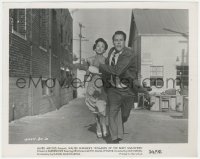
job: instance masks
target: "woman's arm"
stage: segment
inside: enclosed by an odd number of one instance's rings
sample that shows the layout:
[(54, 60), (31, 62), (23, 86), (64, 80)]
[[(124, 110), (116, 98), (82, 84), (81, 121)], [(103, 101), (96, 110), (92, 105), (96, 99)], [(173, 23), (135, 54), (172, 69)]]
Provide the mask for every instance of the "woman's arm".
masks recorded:
[(85, 83), (86, 82), (88, 78), (90, 75), (90, 74), (89, 70), (87, 70), (85, 75), (84, 78)]
[(87, 80), (90, 75), (89, 66), (93, 65), (92, 64), (92, 58), (90, 57), (91, 58), (87, 58), (85, 63), (83, 63), (86, 73), (84, 77), (84, 81), (88, 81)]

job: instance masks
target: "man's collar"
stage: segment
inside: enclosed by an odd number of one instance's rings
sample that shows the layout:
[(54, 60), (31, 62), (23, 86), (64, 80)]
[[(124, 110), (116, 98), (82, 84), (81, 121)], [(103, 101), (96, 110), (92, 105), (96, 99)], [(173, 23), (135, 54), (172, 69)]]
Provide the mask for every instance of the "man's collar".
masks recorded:
[(112, 53), (115, 53), (117, 55), (123, 54), (121, 53), (125, 50), (124, 49), (119, 52), (118, 52), (114, 49)]

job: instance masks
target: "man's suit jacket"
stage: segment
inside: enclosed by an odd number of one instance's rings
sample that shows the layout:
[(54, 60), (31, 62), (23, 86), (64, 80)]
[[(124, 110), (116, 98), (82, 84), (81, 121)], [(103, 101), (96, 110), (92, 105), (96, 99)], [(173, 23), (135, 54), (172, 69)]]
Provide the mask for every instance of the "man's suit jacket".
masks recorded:
[[(115, 66), (110, 66), (109, 64), (109, 60), (111, 55), (114, 50), (114, 46), (113, 48), (111, 48), (108, 54), (108, 56), (105, 64), (100, 64), (99, 68), (100, 72), (104, 75), (104, 79), (105, 77), (107, 82), (111, 75), (118, 76), (120, 79), (122, 83), (127, 85), (127, 81), (129, 85), (129, 87), (133, 88), (134, 86), (135, 81), (137, 81), (137, 59), (136, 55), (133, 51), (133, 50), (127, 47), (125, 47), (120, 55), (119, 54), (118, 60)], [(134, 87), (134, 91), (136, 91), (135, 89)]]

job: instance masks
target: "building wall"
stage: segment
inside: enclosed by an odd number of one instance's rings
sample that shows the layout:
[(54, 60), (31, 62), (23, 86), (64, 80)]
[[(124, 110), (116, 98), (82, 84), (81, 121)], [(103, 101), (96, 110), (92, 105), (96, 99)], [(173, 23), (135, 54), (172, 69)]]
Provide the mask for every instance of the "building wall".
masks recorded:
[[(17, 87), (16, 83), (17, 79), (20, 79), (17, 77), (10, 77), (9, 80), (9, 121), (15, 120), (25, 116), (31, 115), (32, 113), (30, 102), (30, 98), (31, 98), (30, 94), (30, 90), (27, 85), (25, 88), (21, 88)], [(25, 78), (24, 78), (25, 80), (27, 79)]]
[[(152, 87), (152, 92), (154, 91), (161, 92), (165, 90), (173, 87), (172, 81), (168, 83), (168, 88), (167, 85), (166, 79), (167, 79), (171, 78), (176, 79), (176, 67), (177, 63), (176, 60), (178, 56), (180, 60), (181, 58), (182, 60), (182, 55), (183, 49), (186, 53), (187, 49), (187, 43), (183, 43), (180, 41), (186, 41), (185, 37), (179, 36), (155, 36), (151, 35), (153, 36), (142, 36), (141, 39), (141, 70), (142, 80), (146, 78), (150, 78), (150, 74), (149, 71), (150, 66), (163, 66), (164, 68), (164, 75), (163, 73), (164, 79), (164, 86), (161, 88), (157, 88), (153, 86)], [(178, 85), (177, 90), (179, 87)]]
[[(41, 85), (41, 82), (38, 83), (38, 87), (35, 88), (32, 82), (31, 81), (30, 85), (32, 92), (32, 98), (33, 96), (31, 103), (32, 101), (33, 109), (32, 115), (43, 114), (60, 108), (60, 88), (58, 83), (55, 84), (55, 87), (53, 87), (52, 92), (47, 95), (42, 93), (43, 91), (43, 89)], [(36, 84), (39, 78), (33, 78), (33, 82), (34, 80)]]
[(74, 98), (73, 95), (73, 88), (72, 87), (68, 87), (70, 88), (61, 89), (61, 95), (62, 93), (61, 98), (61, 102), (60, 100), (61, 104), (62, 105), (63, 105), (67, 103), (73, 99)]
[[(52, 50), (54, 60), (55, 58), (55, 63), (59, 64), (60, 65), (59, 70), (53, 70), (56, 72), (52, 72), (53, 76), (57, 76), (56, 74), (61, 71), (60, 67), (64, 68), (64, 69), (60, 75), (61, 75), (59, 79), (66, 79), (66, 80), (68, 83), (70, 79), (69, 74), (73, 73), (72, 72), (72, 65), (73, 61), (72, 57), (73, 51), (72, 52), (73, 38), (73, 20), (68, 10), (65, 9), (61, 10), (58, 9), (56, 15), (57, 19), (58, 19), (57, 23), (57, 27), (56, 30), (59, 30), (59, 34), (57, 36), (57, 40), (54, 38), (55, 41), (53, 43), (59, 42), (58, 43), (56, 46), (58, 46), (59, 44), (60, 55), (58, 55), (56, 49), (55, 50), (55, 51)], [(61, 88), (60, 91), (61, 98), (60, 99), (61, 105), (67, 104), (69, 101), (73, 99), (73, 88), (71, 87), (69, 88)], [(62, 37), (61, 35), (62, 33)]]
[[(9, 33), (9, 121), (15, 120), (20, 118), (24, 116), (31, 115), (31, 110), (30, 108), (31, 106), (29, 102), (30, 98), (30, 91), (28, 87), (22, 88), (17, 87), (16, 82), (19, 78), (20, 78), (26, 79), (30, 74), (31, 69), (30, 66), (31, 56), (30, 41), (26, 40), (24, 36), (21, 37), (16, 34), (12, 33), (12, 27), (10, 24)], [(11, 20), (10, 23), (11, 25)]]
[[(22, 78), (28, 82), (30, 76), (37, 82), (41, 76), (43, 80), (47, 80), (49, 78), (56, 78), (57, 81), (61, 79), (61, 67), (64, 67), (65, 71), (68, 65), (72, 64), (72, 49), (72, 43), (67, 45), (68, 50), (66, 51), (66, 46), (62, 45), (60, 40), (61, 34), (60, 25), (65, 23), (65, 31), (69, 31), (68, 39), (72, 40), (72, 17), (67, 9), (60, 9), (56, 10), (50, 9), (14, 9), (10, 11), (10, 32), (9, 36), (10, 40), (9, 57), (9, 99), (10, 97), (9, 106), (9, 121), (15, 120), (24, 116), (42, 114), (59, 108), (73, 99), (73, 90), (70, 88), (61, 88), (58, 81), (53, 89), (43, 89), (40, 80), (36, 89), (32, 83), (29, 88), (27, 83), (26, 87), (22, 88), (17, 87), (16, 83), (17, 79)], [(20, 12), (20, 16), (16, 16), (17, 11)], [(54, 12), (56, 18), (52, 18)], [(63, 34), (63, 38), (67, 37)], [(15, 31), (13, 28), (15, 25)]]

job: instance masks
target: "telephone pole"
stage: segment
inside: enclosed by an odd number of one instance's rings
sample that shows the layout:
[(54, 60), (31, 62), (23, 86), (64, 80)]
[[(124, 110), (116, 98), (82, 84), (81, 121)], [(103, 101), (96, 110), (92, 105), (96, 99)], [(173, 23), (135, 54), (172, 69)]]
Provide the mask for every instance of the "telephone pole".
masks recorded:
[(80, 53), (79, 51), (80, 55), (80, 63), (81, 65), (82, 54), (81, 47), (82, 37), (83, 39), (82, 33), (82, 29), (84, 26), (80, 23), (79, 22), (80, 32), (79, 37), (79, 41), (80, 47), (79, 45)]
[(79, 40), (79, 50), (80, 62), (79, 62), (81, 65), (82, 53), (82, 41), (90, 41), (86, 39), (83, 38), (87, 38), (83, 36), (82, 33), (82, 28), (86, 28), (85, 27), (83, 24), (79, 23), (80, 32), (79, 33), (79, 39), (73, 39), (75, 40)]

